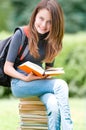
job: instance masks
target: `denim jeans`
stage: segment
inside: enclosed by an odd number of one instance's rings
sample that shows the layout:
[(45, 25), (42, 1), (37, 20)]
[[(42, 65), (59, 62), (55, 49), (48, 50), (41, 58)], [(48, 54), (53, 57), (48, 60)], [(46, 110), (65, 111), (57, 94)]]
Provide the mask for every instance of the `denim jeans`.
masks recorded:
[(73, 125), (70, 114), (70, 110), (68, 100), (68, 87), (65, 81), (60, 79), (48, 79), (36, 80), (29, 82), (25, 82), (21, 80), (16, 79), (12, 79), (11, 83), (11, 87), (13, 95), (19, 98), (26, 97), (34, 96), (38, 96), (43, 103), (45, 104), (48, 116), (48, 130), (60, 130), (60, 123), (61, 121), (62, 130), (73, 130)]

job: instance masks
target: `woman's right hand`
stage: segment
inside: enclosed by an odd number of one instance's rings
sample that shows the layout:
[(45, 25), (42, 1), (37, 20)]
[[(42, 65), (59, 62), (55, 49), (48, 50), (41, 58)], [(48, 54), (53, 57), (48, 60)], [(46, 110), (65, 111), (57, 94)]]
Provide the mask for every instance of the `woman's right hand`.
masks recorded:
[(26, 76), (25, 75), (23, 80), (27, 82), (30, 81), (34, 80), (43, 79), (45, 78), (45, 76), (41, 77), (34, 75), (32, 72), (30, 73)]

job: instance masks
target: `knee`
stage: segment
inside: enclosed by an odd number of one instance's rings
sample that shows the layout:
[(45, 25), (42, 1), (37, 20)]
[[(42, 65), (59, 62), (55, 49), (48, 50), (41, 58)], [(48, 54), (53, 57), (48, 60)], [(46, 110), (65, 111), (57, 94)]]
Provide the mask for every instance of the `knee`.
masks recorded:
[(65, 81), (61, 79), (57, 79), (57, 80), (54, 87), (54, 92), (57, 93), (63, 94), (68, 96), (68, 92), (69, 90), (68, 85)]
[(63, 90), (64, 91), (68, 92), (69, 88), (68, 89), (68, 84), (63, 80), (61, 80), (61, 86)]

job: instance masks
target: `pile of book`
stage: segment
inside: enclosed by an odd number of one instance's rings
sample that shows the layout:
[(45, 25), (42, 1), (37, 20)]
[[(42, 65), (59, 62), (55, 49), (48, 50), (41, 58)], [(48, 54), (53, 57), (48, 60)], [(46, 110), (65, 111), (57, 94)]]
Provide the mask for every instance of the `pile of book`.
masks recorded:
[(20, 126), (19, 130), (48, 130), (47, 123), (47, 118), (46, 109), (42, 102), (38, 99), (40, 98), (34, 97), (30, 98), (22, 98), (20, 99), (19, 108), (20, 122)]

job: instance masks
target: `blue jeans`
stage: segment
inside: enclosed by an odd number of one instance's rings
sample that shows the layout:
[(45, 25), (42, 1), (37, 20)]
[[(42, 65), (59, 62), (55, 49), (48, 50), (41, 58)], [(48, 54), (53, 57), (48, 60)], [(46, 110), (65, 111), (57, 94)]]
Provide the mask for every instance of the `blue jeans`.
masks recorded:
[(64, 81), (60, 79), (48, 79), (36, 80), (29, 82), (25, 82), (21, 80), (16, 79), (12, 79), (11, 83), (11, 87), (13, 95), (19, 98), (26, 97), (34, 96), (38, 96), (43, 103), (45, 104), (48, 115), (48, 130), (60, 130), (60, 123), (61, 121), (62, 130), (73, 130), (73, 126), (70, 114), (70, 112), (68, 100), (68, 87), (65, 81)]

